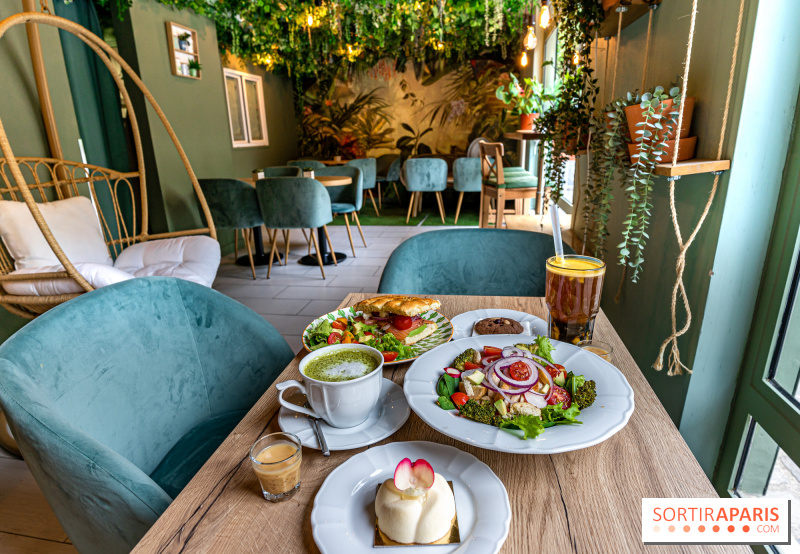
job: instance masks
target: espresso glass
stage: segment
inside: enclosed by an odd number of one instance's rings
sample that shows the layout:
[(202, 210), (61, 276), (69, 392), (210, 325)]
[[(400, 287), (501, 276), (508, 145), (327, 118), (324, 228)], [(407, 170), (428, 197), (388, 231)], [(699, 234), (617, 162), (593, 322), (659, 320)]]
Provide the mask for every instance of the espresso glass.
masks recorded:
[(263, 496), (267, 500), (273, 502), (279, 502), (292, 497), (300, 489), (300, 470), (302, 459), (302, 446), (298, 437), (290, 433), (277, 432), (267, 435), (257, 440), (251, 448), (250, 455), (251, 463), (261, 486)]
[(593, 257), (577, 255), (565, 255), (561, 257), (551, 257), (546, 262), (546, 288), (545, 299), (548, 310), (549, 338), (578, 345), (580, 341), (591, 340), (596, 316), (599, 311), (606, 265), (603, 261)]

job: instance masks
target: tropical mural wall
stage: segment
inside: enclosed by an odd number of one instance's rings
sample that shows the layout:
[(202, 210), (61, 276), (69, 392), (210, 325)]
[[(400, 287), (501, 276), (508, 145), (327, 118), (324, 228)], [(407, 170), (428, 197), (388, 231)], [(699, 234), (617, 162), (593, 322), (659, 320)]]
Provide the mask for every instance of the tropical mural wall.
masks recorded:
[(471, 141), (480, 136), (494, 141), (500, 139), (503, 133), (518, 128), (518, 117), (509, 115), (495, 95), (498, 85), (508, 81), (511, 67), (495, 60), (473, 60), (453, 67), (442, 64), (432, 69), (426, 64), (409, 64), (402, 70), (398, 70), (394, 59), (385, 58), (366, 71), (341, 72), (329, 83), (317, 82), (303, 92), (299, 104), (301, 128), (300, 148), (303, 156), (327, 159), (340, 154), (344, 159), (367, 156), (375, 157), (385, 153), (398, 152), (405, 157), (430, 154), (445, 156), (464, 155)]

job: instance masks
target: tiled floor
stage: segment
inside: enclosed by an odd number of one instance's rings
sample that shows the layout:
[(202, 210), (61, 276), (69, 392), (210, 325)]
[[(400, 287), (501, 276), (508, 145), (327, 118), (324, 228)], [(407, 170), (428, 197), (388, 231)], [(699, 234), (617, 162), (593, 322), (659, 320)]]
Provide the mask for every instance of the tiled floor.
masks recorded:
[[(326, 279), (322, 279), (318, 266), (299, 265), (298, 259), (307, 253), (308, 248), (299, 230), (293, 233), (290, 243), (289, 263), (285, 266), (273, 266), (271, 278), (266, 280), (267, 267), (257, 268), (257, 279), (253, 280), (249, 267), (235, 266), (232, 255), (225, 257), (213, 288), (244, 304), (263, 316), (285, 337), (294, 351), (300, 351), (302, 331), (313, 318), (333, 310), (349, 292), (376, 292), (382, 270), (392, 251), (404, 240), (419, 233), (434, 230), (438, 227), (401, 227), (377, 226), (363, 227), (369, 248), (365, 248), (356, 233), (356, 257), (352, 257), (345, 228), (332, 225), (329, 229), (335, 249), (349, 256), (337, 266), (325, 266)], [(0, 554), (63, 554), (75, 552), (23, 461), (12, 457), (0, 448)], [(542, 231), (549, 232), (549, 218), (544, 218)], [(562, 219), (562, 227), (569, 224)]]

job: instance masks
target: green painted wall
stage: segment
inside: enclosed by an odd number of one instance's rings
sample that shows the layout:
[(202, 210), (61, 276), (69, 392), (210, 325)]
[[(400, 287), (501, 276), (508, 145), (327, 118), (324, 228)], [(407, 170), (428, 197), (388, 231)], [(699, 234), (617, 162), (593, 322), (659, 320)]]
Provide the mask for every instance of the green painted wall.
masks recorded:
[[(30, 57), (25, 26), (21, 25), (10, 29), (0, 41), (0, 110), (0, 115), (14, 153), (18, 156), (49, 156), (50, 152), (45, 133)], [(65, 156), (69, 159), (80, 160), (77, 123), (75, 119), (70, 89), (63, 63), (60, 40), (56, 28), (40, 27), (41, 40), (44, 53), (45, 65), (57, 126)], [(4, 341), (28, 321), (12, 315), (0, 308), (0, 342)], [(17, 1), (0, 2), (0, 20), (21, 11), (21, 3)]]
[[(759, 16), (760, 27), (756, 28), (756, 12), (762, 2), (753, 0), (748, 3), (723, 157), (734, 157), (732, 170), (722, 176), (716, 198), (702, 230), (689, 251), (684, 279), (692, 310), (693, 326), (679, 341), (682, 360), (695, 374), (672, 377), (652, 369), (662, 340), (670, 334), (670, 300), (678, 248), (669, 213), (669, 185), (665, 178), (657, 178), (652, 202), (654, 206), (643, 274), (638, 284), (624, 283), (619, 304), (615, 302), (621, 275), (614, 246), (619, 243), (622, 217), (626, 214), (623, 191), (617, 188), (607, 258), (609, 265), (602, 306), (647, 378), (709, 475), (713, 470), (725, 426), (763, 264), (763, 245), (768, 238), (798, 89), (798, 49), (787, 46), (787, 39), (797, 24), (797, 4), (777, 1), (764, 10), (789, 12), (768, 16)], [(691, 134), (698, 136), (697, 158), (716, 158), (739, 4), (728, 0), (706, 0), (698, 14), (688, 93), (697, 98)], [(646, 88), (669, 85), (682, 72), (691, 11), (691, 0), (668, 0), (655, 13)], [(641, 88), (647, 27), (647, 15), (622, 31), (616, 77), (616, 96)], [(711, 188), (713, 175), (698, 175), (677, 180), (675, 202), (684, 239), (698, 221)], [(610, 102), (616, 39), (600, 40), (597, 69), (603, 102)], [(794, 50), (789, 61), (763, 63), (786, 55), (788, 49)], [(755, 28), (759, 47), (751, 53)], [(684, 311), (678, 310), (679, 329), (685, 320)]]

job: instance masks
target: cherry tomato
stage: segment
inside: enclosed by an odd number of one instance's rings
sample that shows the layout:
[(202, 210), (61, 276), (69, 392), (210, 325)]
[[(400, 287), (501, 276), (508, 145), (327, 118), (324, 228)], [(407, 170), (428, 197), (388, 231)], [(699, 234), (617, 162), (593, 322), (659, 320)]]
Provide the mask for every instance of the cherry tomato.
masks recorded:
[(552, 394), (547, 402), (550, 405), (554, 405), (562, 402), (562, 409), (568, 409), (571, 405), (571, 397), (569, 393), (563, 388), (559, 386), (554, 384)]
[(391, 362), (397, 359), (399, 352), (385, 351), (382, 354), (385, 362)]
[(480, 369), (482, 368), (481, 364), (477, 364), (469, 361), (466, 361), (464, 365), (464, 369), (467, 370), (476, 369)]
[(460, 409), (469, 399), (468, 395), (464, 393), (460, 392), (456, 392), (451, 395), (451, 399), (456, 406)]
[(412, 325), (412, 318), (405, 316), (400, 315), (396, 315), (393, 320), (393, 326), (399, 330), (404, 330), (409, 329)]
[(341, 322), (337, 320), (332, 322), (331, 325), (334, 329), (342, 330), (346, 330), (346, 324), (342, 323)]
[(342, 343), (347, 344), (355, 342), (355, 336), (349, 331), (345, 331), (342, 341)]
[(495, 355), (491, 356), (485, 356), (482, 361), (485, 361), (487, 365), (492, 363), (500, 359), (501, 355)]
[(332, 344), (337, 344), (341, 342), (342, 336), (342, 334), (338, 333), (332, 333), (327, 337), (327, 342), (330, 346)]
[(502, 349), (500, 348), (489, 346), (485, 346), (484, 349), (484, 355), (488, 357), (491, 356), (500, 356), (502, 352)]
[(548, 371), (553, 379), (560, 376), (566, 379), (566, 375), (565, 367), (561, 365), (557, 364), (552, 364), (554, 365), (549, 365), (545, 366), (547, 371)]
[(340, 317), (335, 319), (335, 321), (345, 325), (346, 328), (348, 322), (347, 318), (343, 317)]
[(513, 379), (517, 381), (524, 381), (530, 378), (531, 374), (530, 368), (523, 362), (515, 362), (510, 366), (509, 371), (509, 376)]

